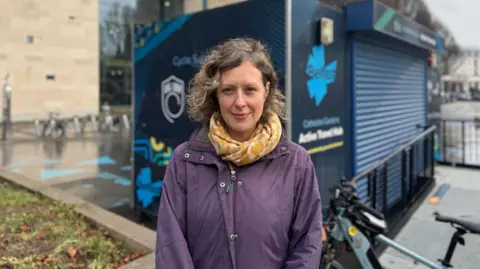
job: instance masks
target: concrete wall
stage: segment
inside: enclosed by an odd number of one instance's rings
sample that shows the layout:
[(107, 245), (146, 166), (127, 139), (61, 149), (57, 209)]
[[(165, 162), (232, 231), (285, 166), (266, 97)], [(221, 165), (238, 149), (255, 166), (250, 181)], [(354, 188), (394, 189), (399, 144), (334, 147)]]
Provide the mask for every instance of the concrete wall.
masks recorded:
[[(17, 121), (29, 120), (46, 117), (47, 111), (53, 109), (57, 110), (64, 116), (70, 116), (75, 114), (98, 113), (99, 105), (99, 43), (98, 0), (16, 0), (10, 1), (0, 9), (0, 32), (2, 36), (0, 44), (0, 88), (3, 83), (3, 78), (6, 73), (10, 73), (10, 83), (13, 87), (12, 102), (12, 120)], [(54, 76), (54, 80), (47, 79), (48, 74)], [(33, 39), (33, 43), (27, 42), (30, 35)]]

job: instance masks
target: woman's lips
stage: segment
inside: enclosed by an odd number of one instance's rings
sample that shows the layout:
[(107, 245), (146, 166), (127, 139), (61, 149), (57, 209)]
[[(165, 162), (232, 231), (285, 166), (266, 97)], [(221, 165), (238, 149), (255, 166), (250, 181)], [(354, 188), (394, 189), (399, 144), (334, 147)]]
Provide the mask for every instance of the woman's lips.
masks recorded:
[(235, 119), (240, 120), (247, 118), (247, 116), (250, 114), (248, 113), (232, 113), (232, 115), (233, 115)]

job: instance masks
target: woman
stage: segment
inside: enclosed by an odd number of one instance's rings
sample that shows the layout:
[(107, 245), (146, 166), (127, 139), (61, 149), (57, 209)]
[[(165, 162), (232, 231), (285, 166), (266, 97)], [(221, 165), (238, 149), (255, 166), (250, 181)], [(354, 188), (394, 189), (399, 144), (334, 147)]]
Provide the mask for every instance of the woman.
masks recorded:
[(314, 167), (305, 149), (286, 139), (280, 120), (285, 119), (285, 105), (283, 97), (278, 88), (278, 80), (268, 53), (261, 43), (252, 39), (233, 39), (215, 47), (205, 59), (198, 73), (193, 80), (188, 98), (189, 114), (192, 119), (203, 122), (204, 126), (191, 137), (189, 141), (178, 146), (168, 166), (163, 184), (158, 217), (156, 256), (156, 269), (318, 269), (322, 244), (321, 219), (321, 202)]

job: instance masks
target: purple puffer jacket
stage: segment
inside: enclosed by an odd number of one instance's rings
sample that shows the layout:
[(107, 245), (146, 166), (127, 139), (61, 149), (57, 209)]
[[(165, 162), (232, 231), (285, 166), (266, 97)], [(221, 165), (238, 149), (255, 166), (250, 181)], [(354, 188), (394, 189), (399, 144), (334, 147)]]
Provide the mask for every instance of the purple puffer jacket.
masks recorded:
[(202, 129), (188, 141), (178, 146), (168, 166), (163, 183), (158, 218), (156, 254), (156, 269), (319, 269), (322, 244), (321, 202), (318, 185), (313, 164), (306, 150), (300, 146), (289, 141), (283, 136), (278, 146), (267, 156), (252, 164), (235, 168), (233, 178), (229, 165), (218, 157), (208, 138), (206, 129)]

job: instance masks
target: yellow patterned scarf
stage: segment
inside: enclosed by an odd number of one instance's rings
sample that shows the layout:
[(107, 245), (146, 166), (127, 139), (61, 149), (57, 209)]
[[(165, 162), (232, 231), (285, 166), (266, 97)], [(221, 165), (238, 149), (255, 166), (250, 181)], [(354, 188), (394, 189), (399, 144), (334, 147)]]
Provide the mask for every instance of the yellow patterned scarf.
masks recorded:
[(244, 142), (238, 142), (230, 137), (227, 132), (221, 121), (218, 113), (214, 113), (210, 120), (210, 127), (208, 136), (214, 147), (217, 153), (223, 160), (231, 162), (239, 166), (250, 164), (272, 152), (280, 141), (282, 130), (280, 119), (276, 114), (272, 113), (269, 114), (267, 122), (265, 124), (259, 123), (257, 127), (249, 140)]

